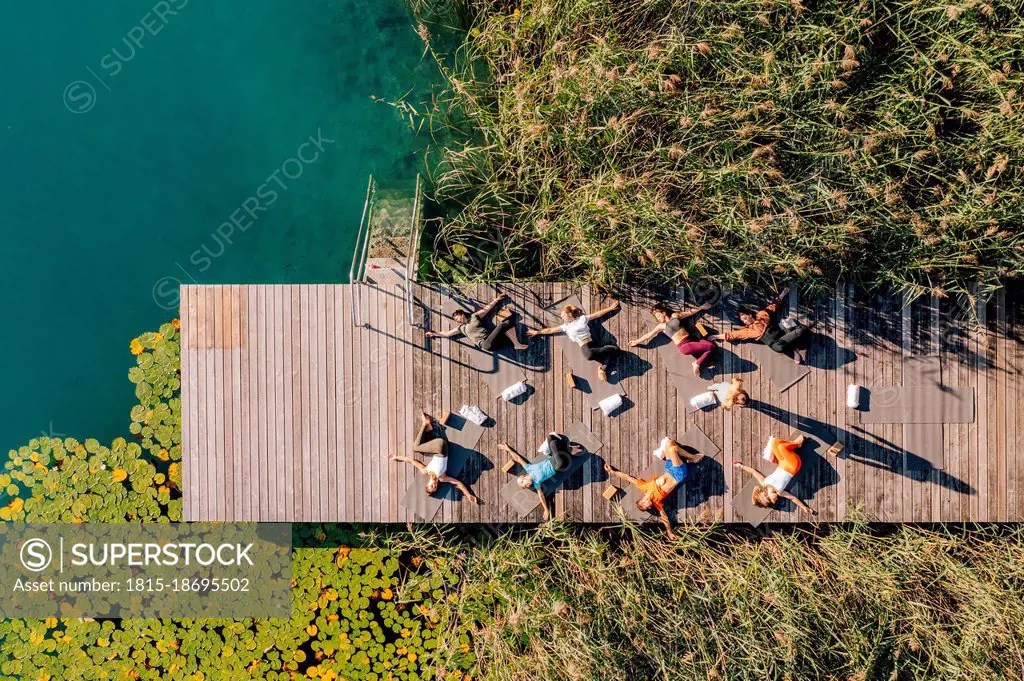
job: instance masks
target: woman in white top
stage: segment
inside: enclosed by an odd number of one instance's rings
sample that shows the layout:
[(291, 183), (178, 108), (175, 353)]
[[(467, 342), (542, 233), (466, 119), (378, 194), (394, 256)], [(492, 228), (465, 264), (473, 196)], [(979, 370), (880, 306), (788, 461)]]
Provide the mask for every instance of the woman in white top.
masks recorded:
[(451, 484), (461, 491), (472, 503), (480, 503), (479, 499), (471, 493), (467, 486), (459, 480), (447, 475), (448, 458), (447, 453), (447, 440), (442, 437), (433, 437), (426, 441), (427, 434), (433, 435), (433, 420), (428, 414), (422, 413), (422, 426), (413, 445), (413, 452), (432, 455), (430, 461), (426, 464), (412, 458), (390, 454), (388, 459), (413, 465), (418, 471), (426, 477), (426, 492), (432, 495), (439, 489), (440, 483), (447, 483)]
[(596, 346), (592, 343), (593, 338), (589, 325), (590, 321), (600, 319), (621, 308), (621, 304), (617, 301), (608, 307), (601, 309), (590, 315), (585, 314), (581, 309), (573, 305), (565, 305), (559, 313), (564, 324), (557, 326), (527, 331), (527, 336), (550, 335), (564, 332), (570, 339), (578, 344), (585, 359), (599, 363), (598, 376), (602, 381), (607, 381), (607, 363), (622, 352), (617, 345), (611, 344)]
[(735, 406), (744, 407), (749, 406), (750, 400), (749, 395), (743, 387), (743, 381), (739, 378), (733, 378), (731, 382), (720, 382), (709, 385), (708, 390), (714, 393), (716, 398), (725, 410), (730, 410)]
[(752, 475), (760, 483), (752, 492), (752, 502), (757, 506), (770, 509), (780, 497), (788, 499), (809, 514), (816, 516), (816, 512), (795, 496), (785, 491), (788, 485), (800, 470), (802, 462), (798, 452), (805, 439), (801, 434), (795, 441), (788, 441), (771, 437), (764, 451), (764, 458), (776, 463), (777, 467), (770, 475), (765, 476), (755, 469), (748, 467), (735, 460), (734, 466)]

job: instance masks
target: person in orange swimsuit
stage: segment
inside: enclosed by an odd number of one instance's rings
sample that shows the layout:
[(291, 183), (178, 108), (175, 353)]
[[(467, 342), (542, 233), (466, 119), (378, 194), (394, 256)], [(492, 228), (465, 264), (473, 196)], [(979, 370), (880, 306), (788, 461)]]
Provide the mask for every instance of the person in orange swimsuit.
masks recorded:
[(734, 466), (752, 475), (759, 483), (752, 492), (752, 503), (762, 508), (772, 508), (780, 497), (788, 499), (809, 514), (816, 515), (816, 511), (794, 495), (785, 491), (789, 484), (801, 468), (802, 461), (798, 451), (805, 441), (804, 435), (800, 435), (795, 441), (788, 441), (771, 437), (764, 451), (764, 458), (777, 464), (777, 468), (766, 477), (755, 469), (745, 466), (738, 461), (734, 462)]
[(639, 479), (622, 472), (605, 463), (604, 469), (609, 475), (613, 475), (636, 486), (642, 495), (636, 502), (636, 507), (642, 511), (650, 511), (652, 507), (656, 509), (660, 520), (666, 529), (668, 538), (674, 540), (678, 538), (672, 530), (671, 522), (663, 507), (664, 501), (687, 477), (686, 463), (697, 463), (703, 459), (703, 454), (689, 454), (677, 442), (666, 438), (664, 449), (665, 456), (664, 473), (650, 480)]

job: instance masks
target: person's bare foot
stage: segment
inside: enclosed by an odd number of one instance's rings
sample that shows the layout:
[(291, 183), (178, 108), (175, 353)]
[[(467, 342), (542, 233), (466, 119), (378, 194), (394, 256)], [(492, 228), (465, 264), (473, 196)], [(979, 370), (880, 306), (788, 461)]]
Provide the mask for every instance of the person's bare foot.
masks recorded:
[(699, 364), (695, 361), (691, 364), (695, 377), (700, 378), (701, 372), (701, 368)]
[(421, 412), (422, 418), (422, 423), (424, 427), (432, 426), (433, 420), (431, 416), (425, 412)]
[(525, 350), (529, 348), (529, 344), (521, 343), (513, 346), (517, 350)]
[(607, 382), (607, 368), (603, 365), (599, 365), (597, 369), (597, 375), (599, 379), (604, 382)]

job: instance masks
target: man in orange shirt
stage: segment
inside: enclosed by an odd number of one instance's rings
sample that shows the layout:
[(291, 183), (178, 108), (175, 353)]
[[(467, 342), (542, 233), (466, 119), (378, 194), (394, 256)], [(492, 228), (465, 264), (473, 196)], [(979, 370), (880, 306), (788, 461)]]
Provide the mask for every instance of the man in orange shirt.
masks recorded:
[(622, 472), (605, 463), (604, 469), (609, 475), (613, 475), (636, 486), (642, 495), (636, 502), (636, 507), (642, 511), (649, 511), (654, 508), (666, 530), (669, 539), (676, 541), (677, 537), (673, 532), (670, 520), (663, 507), (664, 501), (687, 477), (686, 463), (697, 463), (703, 459), (703, 454), (689, 454), (683, 447), (673, 440), (665, 437), (664, 448), (665, 458), (664, 473), (650, 480), (639, 479)]

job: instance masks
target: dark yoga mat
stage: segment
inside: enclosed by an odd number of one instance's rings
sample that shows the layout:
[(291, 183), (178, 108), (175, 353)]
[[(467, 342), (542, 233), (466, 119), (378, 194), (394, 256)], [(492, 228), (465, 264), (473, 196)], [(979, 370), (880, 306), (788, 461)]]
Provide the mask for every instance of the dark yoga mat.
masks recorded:
[[(484, 432), (484, 427), (467, 420), (456, 414), (451, 414), (448, 419), (448, 423), (442, 426), (448, 442), (448, 462), (447, 475), (458, 478)], [(427, 494), (425, 487), (425, 477), (417, 473), (409, 487), (401, 503), (403, 507), (412, 511), (415, 517), (424, 522), (431, 522), (439, 510), (445, 498), (455, 499), (459, 493), (448, 483), (442, 483), (434, 495)]]
[(915, 424), (972, 423), (975, 419), (975, 393), (973, 387), (961, 387), (955, 388), (927, 385), (921, 386), (886, 387), (869, 389), (868, 409), (860, 412), (860, 422), (864, 424), (881, 424), (892, 423)]
[[(676, 440), (689, 454), (701, 453), (712, 459), (716, 458), (721, 452), (720, 448), (697, 426), (691, 426), (683, 436)], [(616, 478), (612, 478), (612, 484), (625, 492), (625, 496), (619, 501), (627, 517), (641, 522), (658, 519), (656, 513), (641, 511), (635, 506), (636, 500), (640, 498), (640, 493), (636, 486)], [(647, 481), (664, 473), (664, 461), (660, 459), (655, 459), (639, 478)], [(665, 500), (670, 505), (671, 500), (686, 486), (685, 482), (676, 488)]]
[(761, 342), (749, 343), (751, 355), (754, 361), (764, 373), (768, 375), (779, 391), (784, 392), (808, 375), (810, 371), (807, 366), (796, 364), (791, 357), (785, 354), (776, 352)]
[[(581, 353), (579, 346), (562, 333), (555, 337), (554, 343), (558, 346), (579, 382), (579, 388), (587, 397), (591, 409), (598, 409), (600, 401), (612, 395), (625, 395), (624, 389), (618, 383), (613, 384), (600, 380), (597, 375), (597, 363), (586, 360)], [(582, 304), (577, 295), (573, 294), (554, 303), (545, 309), (552, 317), (553, 325), (562, 323), (556, 313), (559, 308), (567, 304), (571, 304), (583, 309)]]
[[(583, 423), (577, 421), (570, 425), (565, 435), (573, 442), (584, 445), (586, 452), (573, 456), (569, 469), (558, 473), (541, 485), (544, 493), (548, 498), (594, 454), (604, 446)], [(527, 517), (541, 505), (536, 491), (532, 486), (526, 489), (519, 488), (515, 478), (522, 474), (521, 466), (518, 466), (519, 472), (514, 474), (501, 488), (500, 495), (520, 517)], [(544, 460), (545, 456), (536, 456), (529, 461), (536, 463)]]
[[(758, 484), (753, 476), (743, 473), (748, 479), (742, 488), (733, 498), (733, 508), (735, 513), (752, 526), (757, 528), (776, 508), (762, 508), (753, 504), (751, 494)], [(801, 458), (805, 465), (809, 459), (808, 452), (815, 452), (823, 458), (827, 449), (832, 443), (815, 433), (807, 430), (797, 430), (789, 435), (790, 440), (794, 439), (801, 434), (805, 436), (805, 441), (800, 450)], [(789, 492), (794, 494), (793, 489), (800, 486), (800, 480), (805, 470), (803, 465), (800, 471), (787, 488)], [(762, 463), (767, 463), (759, 456), (758, 461)]]
[[(448, 342), (460, 342), (467, 350), (470, 365), (482, 374), (485, 382), (491, 390), (493, 398), (500, 397), (504, 389), (516, 383), (526, 380), (526, 374), (516, 362), (511, 346), (504, 341), (496, 352), (486, 352), (467, 339), (463, 338), (459, 340), (452, 339)], [(469, 313), (482, 306), (470, 299), (464, 299), (464, 305), (450, 297), (441, 307), (441, 312), (450, 319), (452, 314), (459, 309), (466, 309)]]
[[(686, 414), (698, 410), (690, 404), (690, 399), (696, 395), (707, 391), (707, 386), (715, 381), (709, 379), (696, 377), (693, 373), (692, 366), (693, 358), (680, 352), (678, 348), (664, 333), (660, 333), (650, 344), (657, 343), (656, 348), (661, 359), (678, 393), (679, 398), (683, 401)], [(653, 326), (658, 323), (649, 312), (645, 312), (645, 319)]]

